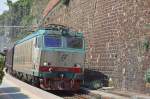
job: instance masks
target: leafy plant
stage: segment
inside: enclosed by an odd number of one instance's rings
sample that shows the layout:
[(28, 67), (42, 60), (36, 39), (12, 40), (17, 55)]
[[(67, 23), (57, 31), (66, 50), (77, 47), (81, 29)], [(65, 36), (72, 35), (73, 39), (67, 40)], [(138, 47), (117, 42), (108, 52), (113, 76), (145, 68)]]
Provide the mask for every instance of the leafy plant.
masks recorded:
[(148, 69), (145, 74), (145, 81), (148, 83), (150, 83), (150, 69)]
[(145, 51), (148, 51), (150, 47), (149, 41), (145, 41), (144, 44)]
[(4, 71), (3, 73), (4, 65), (4, 59), (1, 55), (0, 58), (0, 83), (1, 85), (4, 75)]
[[(14, 26), (12, 25), (20, 26), (31, 26), (32, 24), (32, 19), (34, 18), (31, 14), (31, 9), (33, 2), (33, 0), (18, 0), (18, 1), (14, 3), (13, 4), (11, 0), (7, 0), (7, 5), (9, 6), (9, 10), (7, 14), (4, 16), (9, 16), (5, 18), (7, 20), (7, 24), (5, 21), (6, 24), (10, 25)], [(25, 34), (21, 34), (27, 31), (26, 30), (21, 28), (9, 28), (9, 37), (13, 40), (17, 40), (18, 38), (18, 33), (20, 37), (23, 37), (21, 36)], [(4, 19), (3, 17), (2, 21)], [(25, 27), (27, 28), (29, 27)]]

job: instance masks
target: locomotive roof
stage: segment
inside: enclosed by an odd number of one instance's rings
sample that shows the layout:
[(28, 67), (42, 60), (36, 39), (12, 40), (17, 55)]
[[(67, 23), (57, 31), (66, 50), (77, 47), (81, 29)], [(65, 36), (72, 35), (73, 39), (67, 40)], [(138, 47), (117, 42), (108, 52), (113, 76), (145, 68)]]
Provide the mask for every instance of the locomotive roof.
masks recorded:
[[(44, 27), (42, 28), (41, 28), (37, 30), (31, 34), (22, 39), (17, 41), (15, 44), (19, 44), (25, 41), (30, 39), (39, 35), (50, 34), (45, 31), (49, 30), (52, 30), (53, 32), (54, 28), (49, 28), (45, 27), (47, 28)], [(82, 36), (84, 35), (82, 33), (78, 33), (77, 31), (77, 35)], [(58, 28), (61, 29), (63, 28)], [(66, 29), (67, 31), (67, 28), (65, 28)], [(56, 29), (56, 28), (55, 27), (55, 29)], [(70, 30), (68, 30), (68, 31), (69, 31)], [(73, 33), (73, 32), (72, 31), (72, 33)]]
[(41, 35), (45, 33), (45, 30), (44, 29), (40, 29), (38, 30), (37, 30), (31, 34), (22, 39), (17, 41), (15, 44), (18, 44), (30, 39), (39, 35)]

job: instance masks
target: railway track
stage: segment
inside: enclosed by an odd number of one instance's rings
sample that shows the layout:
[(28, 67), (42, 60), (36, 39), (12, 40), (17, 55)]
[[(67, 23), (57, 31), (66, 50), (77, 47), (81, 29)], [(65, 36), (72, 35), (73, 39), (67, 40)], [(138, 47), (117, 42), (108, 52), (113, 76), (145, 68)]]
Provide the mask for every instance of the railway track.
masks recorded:
[[(78, 92), (69, 92), (65, 93), (67, 92), (63, 93), (64, 96), (57, 95), (59, 96), (64, 98), (65, 99), (102, 99), (100, 97), (102, 96), (98, 95), (97, 95), (89, 93), (83, 90), (79, 90)], [(58, 94), (54, 94), (56, 95)]]
[(65, 99), (101, 99), (101, 96), (95, 95), (89, 95), (91, 94), (83, 95), (76, 95), (78, 94), (75, 95), (71, 97), (62, 97)]
[(89, 95), (75, 95), (75, 97), (73, 98), (80, 99), (89, 99), (93, 98)]

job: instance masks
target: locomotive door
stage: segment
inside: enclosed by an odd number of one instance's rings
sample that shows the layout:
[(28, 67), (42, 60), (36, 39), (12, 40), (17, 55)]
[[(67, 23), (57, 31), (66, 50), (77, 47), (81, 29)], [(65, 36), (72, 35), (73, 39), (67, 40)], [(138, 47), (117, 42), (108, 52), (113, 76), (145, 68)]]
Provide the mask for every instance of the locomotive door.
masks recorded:
[(33, 47), (32, 54), (33, 52), (32, 56), (33, 64), (33, 71), (38, 71), (40, 63), (40, 53), (41, 53), (40, 49), (40, 45), (41, 41), (40, 43), (40, 37), (36, 37), (35, 39), (34, 37)]

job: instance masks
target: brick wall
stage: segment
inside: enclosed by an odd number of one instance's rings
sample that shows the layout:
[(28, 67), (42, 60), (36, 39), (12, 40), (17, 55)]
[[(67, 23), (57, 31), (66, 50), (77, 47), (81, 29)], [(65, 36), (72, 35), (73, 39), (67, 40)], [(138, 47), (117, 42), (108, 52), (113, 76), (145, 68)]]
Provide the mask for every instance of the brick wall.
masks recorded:
[(104, 73), (113, 78), (115, 87), (124, 90), (136, 91), (141, 92), (149, 90), (145, 88), (144, 75), (145, 71), (150, 67), (150, 61), (149, 63), (150, 54), (149, 49), (145, 49), (144, 45), (146, 41), (150, 40), (150, 25), (148, 24), (150, 21), (150, 0), (71, 0), (69, 6), (60, 5), (57, 7), (49, 14), (45, 20), (45, 24), (54, 23), (61, 24), (72, 27), (78, 30), (83, 32), (86, 39), (88, 45), (86, 59), (87, 65), (86, 63), (87, 68), (94, 69)]

